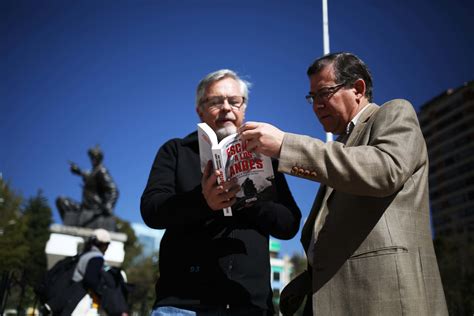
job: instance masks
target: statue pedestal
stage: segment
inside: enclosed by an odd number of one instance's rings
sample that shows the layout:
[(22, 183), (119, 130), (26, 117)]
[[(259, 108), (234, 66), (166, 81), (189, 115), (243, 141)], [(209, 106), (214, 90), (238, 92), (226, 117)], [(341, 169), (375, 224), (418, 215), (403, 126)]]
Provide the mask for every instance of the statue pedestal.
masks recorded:
[[(93, 235), (93, 229), (78, 227), (66, 226), (58, 224), (53, 224), (50, 228), (51, 233), (45, 250), (47, 256), (48, 270), (58, 261), (67, 256), (73, 256), (79, 253), (86, 240)], [(125, 254), (124, 247), (127, 237), (125, 233), (109, 232), (112, 240), (104, 256), (106, 264), (116, 267), (120, 267), (123, 262)]]

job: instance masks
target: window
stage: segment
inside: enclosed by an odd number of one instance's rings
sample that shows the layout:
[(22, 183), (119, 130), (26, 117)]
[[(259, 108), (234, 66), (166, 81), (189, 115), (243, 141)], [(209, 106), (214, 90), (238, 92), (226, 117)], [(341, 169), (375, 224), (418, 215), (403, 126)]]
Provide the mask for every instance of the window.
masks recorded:
[(273, 281), (280, 281), (280, 272), (274, 271), (273, 274)]

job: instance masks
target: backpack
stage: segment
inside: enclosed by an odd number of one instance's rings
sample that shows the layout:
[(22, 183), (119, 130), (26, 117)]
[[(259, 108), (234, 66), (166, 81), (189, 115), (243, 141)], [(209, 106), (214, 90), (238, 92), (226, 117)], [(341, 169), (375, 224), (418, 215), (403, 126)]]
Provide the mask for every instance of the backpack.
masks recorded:
[(129, 309), (127, 299), (131, 288), (125, 281), (121, 273), (121, 268), (112, 267), (105, 271), (101, 271), (101, 279), (98, 291), (101, 296), (100, 303), (101, 308), (106, 311), (107, 315), (112, 316), (119, 316), (124, 313), (128, 313)]
[(42, 279), (35, 289), (35, 292), (41, 304), (42, 304), (54, 314), (60, 312), (63, 308), (66, 301), (63, 296), (69, 287), (73, 284), (72, 277), (76, 266), (81, 256), (77, 255), (72, 257), (67, 257), (59, 261), (49, 270), (45, 273)]

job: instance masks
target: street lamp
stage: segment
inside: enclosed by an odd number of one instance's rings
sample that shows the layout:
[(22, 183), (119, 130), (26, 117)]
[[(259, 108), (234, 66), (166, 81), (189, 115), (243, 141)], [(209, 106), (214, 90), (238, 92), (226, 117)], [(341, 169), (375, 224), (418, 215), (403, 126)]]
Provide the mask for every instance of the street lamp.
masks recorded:
[[(330, 54), (329, 35), (328, 11), (327, 0), (322, 0), (323, 26), (323, 45), (324, 55)], [(326, 133), (326, 142), (327, 142), (333, 141), (333, 134), (329, 132), (330, 133)]]

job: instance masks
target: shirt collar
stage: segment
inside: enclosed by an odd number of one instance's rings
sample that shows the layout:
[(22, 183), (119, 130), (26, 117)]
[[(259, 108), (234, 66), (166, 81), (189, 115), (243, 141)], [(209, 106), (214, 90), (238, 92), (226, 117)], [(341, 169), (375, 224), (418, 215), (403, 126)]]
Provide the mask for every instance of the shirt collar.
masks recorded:
[(363, 107), (356, 115), (347, 125), (345, 130), (347, 135), (348, 134), (349, 134), (354, 126), (358, 123), (357, 122), (361, 115), (367, 108), (370, 103), (369, 103)]

